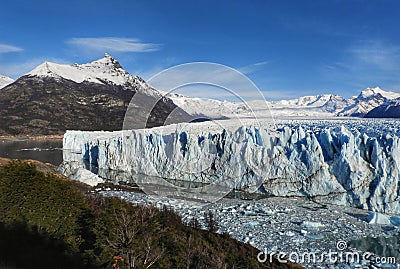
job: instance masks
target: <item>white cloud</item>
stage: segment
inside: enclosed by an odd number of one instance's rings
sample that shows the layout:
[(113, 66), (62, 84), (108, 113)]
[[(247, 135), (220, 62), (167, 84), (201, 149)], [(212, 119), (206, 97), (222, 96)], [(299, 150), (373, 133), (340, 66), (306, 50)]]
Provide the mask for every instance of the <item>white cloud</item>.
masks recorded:
[(247, 75), (250, 74), (251, 74), (262, 69), (265, 65), (269, 64), (269, 61), (264, 61), (260, 62), (254, 63), (237, 69), (239, 70), (239, 71)]
[(17, 52), (21, 51), (24, 49), (15, 46), (4, 44), (0, 44), (0, 54), (4, 53)]
[(73, 38), (67, 41), (67, 43), (88, 49), (104, 52), (106, 51), (113, 52), (111, 51), (118, 52), (148, 52), (157, 51), (161, 49), (161, 44), (145, 43), (138, 39), (134, 38), (105, 37), (99, 37), (95, 38)]
[(400, 69), (400, 45), (394, 43), (386, 42), (380, 39), (370, 39), (368, 40), (358, 40), (344, 50), (342, 55), (333, 62), (327, 63), (320, 68), (319, 78), (324, 80), (327, 83), (341, 89), (341, 94), (345, 97), (350, 97), (354, 95), (358, 95), (360, 90), (370, 87), (380, 86), (386, 90), (395, 90), (399, 88), (395, 86), (400, 84), (400, 79), (399, 75)]
[(367, 67), (377, 68), (377, 69), (385, 71), (396, 71), (400, 70), (400, 47), (395, 45), (387, 44), (381, 41), (373, 40), (367, 41), (360, 41), (354, 46), (349, 49), (350, 54), (357, 60), (359, 64), (363, 64), (368, 65)]

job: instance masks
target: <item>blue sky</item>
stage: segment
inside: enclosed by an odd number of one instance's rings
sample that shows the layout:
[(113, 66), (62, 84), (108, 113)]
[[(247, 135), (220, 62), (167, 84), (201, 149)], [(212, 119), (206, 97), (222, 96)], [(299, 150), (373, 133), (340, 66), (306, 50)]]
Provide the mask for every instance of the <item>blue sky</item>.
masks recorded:
[(234, 0), (226, 1), (187, 1), (117, 0), (113, 1), (93, 0), (46, 1), (40, 0), (3, 0), (1, 4), (0, 17), (0, 73), (15, 78), (27, 72), (45, 60), (63, 63), (83, 63), (100, 58), (107, 52), (116, 57), (127, 71), (147, 78), (164, 69), (176, 65), (196, 61), (214, 62), (238, 69), (246, 74), (265, 94), (268, 99), (288, 98), (311, 94), (334, 93), (349, 97), (357, 94), (366, 87), (380, 86), (385, 90), (400, 91), (400, 0), (348, 0), (238, 1)]

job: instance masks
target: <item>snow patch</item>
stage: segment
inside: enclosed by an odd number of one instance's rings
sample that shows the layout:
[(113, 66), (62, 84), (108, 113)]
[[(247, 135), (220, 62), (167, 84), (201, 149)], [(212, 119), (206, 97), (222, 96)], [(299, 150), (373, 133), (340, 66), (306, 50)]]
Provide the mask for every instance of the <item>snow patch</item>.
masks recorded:
[(0, 76), (0, 89), (1, 89), (14, 82), (15, 81), (11, 78), (1, 75)]

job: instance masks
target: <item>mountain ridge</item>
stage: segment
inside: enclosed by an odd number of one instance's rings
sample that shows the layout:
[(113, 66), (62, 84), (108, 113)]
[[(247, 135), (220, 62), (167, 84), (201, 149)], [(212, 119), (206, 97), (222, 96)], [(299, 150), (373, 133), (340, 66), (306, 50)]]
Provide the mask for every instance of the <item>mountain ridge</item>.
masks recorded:
[[(203, 116), (213, 119), (224, 117), (233, 117), (241, 114), (246, 115), (259, 111), (263, 111), (271, 116), (280, 117), (297, 117), (301, 116), (320, 117), (363, 117), (370, 111), (375, 108), (390, 101), (400, 97), (400, 93), (385, 91), (378, 87), (367, 88), (360, 92), (360, 94), (347, 99), (339, 95), (333, 94), (327, 94), (304, 96), (294, 99), (274, 101), (256, 100), (245, 103), (234, 102), (209, 99), (194, 98), (179, 94), (172, 94), (164, 93), (174, 101), (179, 106), (193, 116), (198, 113)], [(265, 112), (266, 108), (270, 112)]]

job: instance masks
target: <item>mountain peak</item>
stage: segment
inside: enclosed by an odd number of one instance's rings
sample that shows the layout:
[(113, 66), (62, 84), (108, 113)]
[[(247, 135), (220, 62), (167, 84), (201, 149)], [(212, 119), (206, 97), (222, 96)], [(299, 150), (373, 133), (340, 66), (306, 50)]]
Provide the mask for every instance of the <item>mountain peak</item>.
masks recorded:
[(380, 94), (385, 93), (385, 91), (383, 91), (380, 87), (376, 87), (372, 88), (369, 87), (365, 89), (361, 92), (361, 95), (365, 97), (368, 96), (374, 95), (379, 93)]
[(15, 81), (11, 78), (1, 75), (0, 76), (0, 89), (1, 89), (10, 84), (14, 82)]
[(358, 98), (362, 98), (363, 99), (378, 95), (378, 94), (387, 99), (395, 99), (400, 97), (400, 93), (393, 92), (387, 91), (382, 90), (380, 87), (376, 87), (372, 88), (367, 88), (361, 92)]
[(92, 62), (88, 64), (84, 64), (87, 66), (91, 65), (96, 66), (107, 66), (112, 68), (119, 69), (123, 70), (123, 68), (117, 60), (108, 53), (105, 53), (103, 58), (101, 58)]
[(60, 64), (48, 62), (45, 62), (38, 66), (26, 75), (29, 77), (42, 77), (53, 78), (57, 80), (64, 79), (79, 83), (87, 82), (105, 85), (115, 85), (124, 87), (126, 89), (135, 89), (142, 92), (146, 92), (147, 95), (159, 95), (158, 91), (150, 87), (144, 80), (137, 76), (133, 76), (123, 69), (117, 60), (113, 58), (110, 54), (106, 53), (104, 57), (89, 63), (83, 64), (75, 64), (71, 65), (67, 64)]
[(60, 78), (75, 81), (73, 82), (81, 83), (85, 81), (101, 84), (107, 84), (109, 83), (117, 85), (123, 85), (132, 80), (132, 76), (126, 71), (122, 67), (117, 60), (114, 59), (110, 54), (106, 53), (104, 57), (86, 64), (72, 64), (74, 65), (52, 63), (47, 61), (41, 64), (26, 75), (30, 76)]

